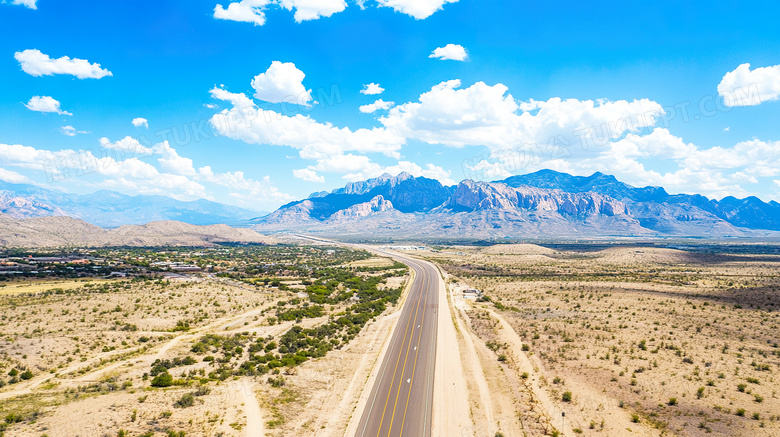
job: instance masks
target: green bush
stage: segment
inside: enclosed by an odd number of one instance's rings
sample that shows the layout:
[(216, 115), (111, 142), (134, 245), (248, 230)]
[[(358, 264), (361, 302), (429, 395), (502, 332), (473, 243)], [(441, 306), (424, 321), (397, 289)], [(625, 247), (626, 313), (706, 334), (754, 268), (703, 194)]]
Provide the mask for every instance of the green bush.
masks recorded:
[(178, 408), (185, 408), (190, 407), (194, 405), (194, 397), (193, 395), (188, 393), (189, 394), (184, 394), (181, 398), (174, 403), (174, 406)]
[(572, 393), (568, 391), (567, 391), (563, 393), (562, 397), (562, 401), (567, 402), (571, 402), (572, 400)]
[(151, 386), (156, 387), (168, 387), (173, 385), (173, 377), (167, 372), (158, 374), (156, 377), (154, 377), (151, 383)]

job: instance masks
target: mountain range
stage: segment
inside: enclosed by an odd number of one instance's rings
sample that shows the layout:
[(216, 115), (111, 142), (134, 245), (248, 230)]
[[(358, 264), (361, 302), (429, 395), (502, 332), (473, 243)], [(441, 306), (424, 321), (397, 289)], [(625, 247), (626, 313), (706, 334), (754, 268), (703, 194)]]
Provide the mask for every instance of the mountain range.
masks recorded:
[(396, 176), (385, 174), (380, 177), (350, 184), (330, 192), (319, 192), (299, 201), (288, 203), (269, 215), (251, 221), (258, 232), (292, 231), (338, 235), (396, 237), (521, 238), (582, 237), (753, 237), (780, 236), (780, 204), (774, 201), (767, 203), (755, 197), (740, 199), (732, 197), (716, 200), (700, 195), (670, 194), (660, 187), (634, 187), (619, 181), (615, 177), (597, 172), (588, 177), (574, 176), (549, 169), (492, 182), (465, 180), (454, 186), (445, 186), (435, 180), (403, 173)]
[(138, 225), (155, 221), (164, 221), (175, 220), (197, 225), (234, 224), (267, 214), (202, 199), (188, 202), (176, 200), (165, 196), (145, 195), (130, 196), (111, 191), (103, 190), (87, 195), (69, 194), (25, 184), (13, 184), (0, 181), (0, 213), (16, 219), (53, 216), (67, 216), (80, 219), (97, 226), (108, 228), (132, 224)]

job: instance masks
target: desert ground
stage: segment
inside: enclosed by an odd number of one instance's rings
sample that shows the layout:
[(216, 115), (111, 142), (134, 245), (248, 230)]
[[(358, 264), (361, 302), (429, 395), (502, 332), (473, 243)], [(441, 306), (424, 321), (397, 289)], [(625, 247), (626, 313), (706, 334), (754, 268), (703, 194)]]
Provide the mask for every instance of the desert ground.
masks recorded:
[[(517, 244), (484, 247), (462, 246), (403, 252), (438, 265), (442, 273), (434, 416), (435, 435), (515, 437), (591, 435), (618, 436), (780, 435), (780, 381), (776, 381), (780, 357), (780, 276), (780, 256), (749, 248), (716, 251), (634, 246), (550, 245)], [(350, 249), (335, 253), (329, 247), (303, 248), (223, 255), (229, 275), (195, 275), (186, 282), (147, 277), (115, 279), (31, 280), (8, 283), (0, 298), (0, 408), (5, 436), (352, 436), (405, 298), (404, 290), (413, 277), (393, 260)], [(358, 283), (363, 291), (376, 289), (376, 298), (397, 297), (372, 313), (361, 328), (349, 325), (332, 333), (335, 319), (357, 313), (357, 302), (346, 298)], [(478, 299), (464, 297), (464, 290), (475, 288), (485, 293)], [(319, 295), (318, 284), (329, 286), (327, 295)], [(311, 267), (315, 259), (329, 259), (324, 265)], [(170, 374), (170, 384), (161, 383), (160, 375)], [(311, 310), (321, 302), (322, 312)]]
[[(183, 281), (143, 278), (110, 280), (78, 279), (70, 281), (28, 280), (9, 283), (0, 299), (0, 413), (3, 419), (0, 436), (249, 436), (248, 428), (264, 430), (258, 435), (319, 435), (323, 432), (344, 432), (393, 320), (394, 305), (390, 303), (386, 316), (361, 328), (358, 312), (379, 302), (361, 293), (375, 293), (382, 303), (375, 311), (384, 312), (384, 296), (399, 295), (408, 279), (406, 269), (384, 258), (322, 249), (288, 264), (287, 274), (264, 282), (243, 273), (254, 269), (255, 257), (239, 275), (224, 276), (202, 275)], [(321, 288), (327, 295), (320, 296), (321, 308), (303, 298), (308, 286), (314, 287), (327, 280)], [(312, 259), (334, 258), (308, 279), (300, 271), (316, 272)], [(160, 374), (170, 375), (172, 381), (156, 380)], [(302, 264), (308, 269), (294, 270)], [(315, 341), (323, 336), (328, 342)]]
[[(476, 423), (484, 422), (493, 436), (495, 426), (505, 435), (657, 435), (780, 435), (780, 381), (776, 380), (780, 366), (780, 297), (779, 256), (756, 253), (749, 246), (731, 254), (649, 247), (546, 247), (522, 244), (485, 247), (450, 247), (418, 254), (440, 264), (448, 274), (448, 283), (459, 318), (472, 337), (488, 386), (493, 405), (472, 416)], [(463, 299), (462, 289), (474, 287), (486, 292), (482, 299)], [(484, 418), (486, 411), (494, 416), (492, 423)]]

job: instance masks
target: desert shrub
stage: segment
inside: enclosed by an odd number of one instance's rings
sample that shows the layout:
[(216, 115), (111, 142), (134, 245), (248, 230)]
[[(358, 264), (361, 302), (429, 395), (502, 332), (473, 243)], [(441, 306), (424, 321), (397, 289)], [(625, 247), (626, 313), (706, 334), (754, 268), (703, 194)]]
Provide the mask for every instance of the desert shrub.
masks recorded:
[(571, 402), (572, 400), (572, 393), (568, 391), (564, 392), (561, 399), (565, 402)]
[(173, 377), (167, 372), (161, 373), (154, 377), (151, 383), (152, 387), (168, 387), (173, 385)]
[(178, 408), (185, 408), (190, 407), (194, 405), (194, 397), (193, 395), (188, 393), (189, 394), (183, 394), (181, 398), (174, 403), (174, 406)]
[(273, 387), (277, 387), (275, 388), (281, 387), (285, 385), (285, 380), (283, 376), (279, 375), (280, 376), (274, 377), (272, 376), (268, 378), (268, 383)]

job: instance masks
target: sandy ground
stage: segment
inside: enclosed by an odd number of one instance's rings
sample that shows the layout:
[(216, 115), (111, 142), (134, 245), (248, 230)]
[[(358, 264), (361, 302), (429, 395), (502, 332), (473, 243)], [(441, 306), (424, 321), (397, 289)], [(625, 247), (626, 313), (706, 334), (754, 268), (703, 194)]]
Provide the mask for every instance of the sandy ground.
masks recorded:
[(265, 425), (255, 390), (255, 384), (250, 379), (245, 378), (242, 385), (244, 389), (240, 391), (242, 402), (245, 410), (246, 420), (245, 437), (261, 437), (265, 436)]
[(461, 347), (458, 341), (458, 335), (446, 290), (443, 280), (439, 277), (439, 301), (438, 332), (434, 387), (434, 403), (432, 429), (432, 436), (465, 436), (472, 435), (473, 424), (470, 417), (469, 394), (461, 358)]

